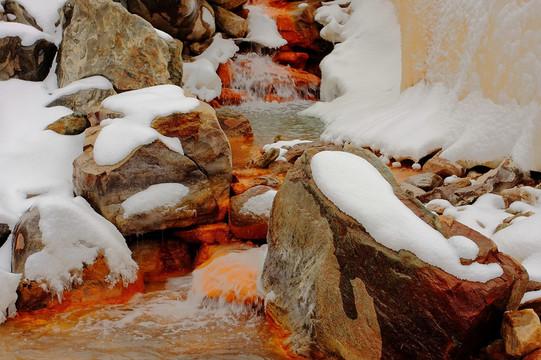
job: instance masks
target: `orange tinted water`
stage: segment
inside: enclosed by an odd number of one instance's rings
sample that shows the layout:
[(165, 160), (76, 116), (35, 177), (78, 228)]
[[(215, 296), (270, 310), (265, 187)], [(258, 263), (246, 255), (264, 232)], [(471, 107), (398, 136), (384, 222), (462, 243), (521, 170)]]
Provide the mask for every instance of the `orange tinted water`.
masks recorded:
[(17, 359), (283, 359), (287, 358), (280, 346), (280, 336), (267, 323), (263, 313), (250, 305), (239, 304), (229, 305), (195, 295), (191, 292), (192, 276), (183, 276), (149, 284), (146, 293), (139, 294), (125, 304), (113, 305), (95, 305), (52, 314), (43, 313), (38, 316), (22, 316), (9, 320), (0, 327), (0, 358), (4, 360)]

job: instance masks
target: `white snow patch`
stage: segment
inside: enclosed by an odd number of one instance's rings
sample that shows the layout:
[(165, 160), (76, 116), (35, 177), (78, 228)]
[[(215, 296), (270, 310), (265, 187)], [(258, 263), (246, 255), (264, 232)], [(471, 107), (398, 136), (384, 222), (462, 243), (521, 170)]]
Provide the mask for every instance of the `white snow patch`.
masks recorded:
[(14, 314), (15, 307), (15, 303), (18, 297), (16, 290), (17, 290), (22, 274), (14, 274), (0, 269), (0, 283), (2, 287), (2, 291), (0, 291), (0, 324), (4, 322), (6, 318)]
[(268, 191), (250, 198), (245, 202), (239, 212), (242, 214), (254, 214), (256, 215), (270, 217), (270, 213), (272, 208), (273, 202), (277, 192), (276, 190), (268, 190)]
[(248, 34), (243, 40), (257, 43), (269, 48), (278, 48), (288, 43), (279, 33), (275, 21), (263, 12), (263, 7), (258, 5), (246, 5), (243, 7), (249, 11), (247, 19), (248, 25)]
[[(333, 50), (321, 63), (322, 74), (321, 99), (328, 103), (319, 103), (307, 110), (306, 114), (320, 117), (327, 124), (321, 140), (337, 143), (348, 142), (358, 146), (368, 146), (386, 156), (398, 159), (409, 158), (416, 161), (435, 150), (443, 149), (441, 156), (453, 161), (468, 159), (481, 163), (509, 155), (523, 169), (541, 168), (538, 140), (541, 136), (541, 102), (539, 97), (541, 60), (541, 51), (535, 46), (541, 38), (539, 27), (532, 25), (541, 13), (541, 2), (527, 2), (496, 4), (490, 0), (482, 1), (457, 0), (453, 7), (446, 0), (435, 0), (428, 6), (416, 1), (417, 10), (429, 7), (431, 16), (425, 19), (431, 31), (426, 55), (417, 64), (426, 71), (427, 84), (420, 82), (400, 93), (401, 77), (401, 45), (400, 28), (393, 4), (387, 0), (345, 1), (334, 1), (323, 3), (316, 13), (316, 20), (325, 25), (320, 34), (329, 41), (338, 42)], [(463, 28), (457, 28), (456, 24), (462, 24)]]
[(160, 30), (156, 28), (154, 28), (159, 37), (167, 42), (175, 40), (174, 39), (171, 35), (170, 35), (164, 31)]
[[(498, 263), (482, 264), (475, 262), (469, 265), (462, 265), (460, 261), (460, 255), (472, 255), (471, 249), (459, 254), (451, 243), (439, 232), (424, 222), (403, 204), (395, 195), (390, 185), (377, 170), (367, 161), (351, 153), (331, 151), (324, 151), (314, 155), (311, 161), (312, 174), (315, 182), (324, 195), (344, 212), (362, 224), (374, 239), (383, 245), (395, 251), (406, 250), (413, 252), (418, 258), (451, 274), (461, 279), (472, 281), (486, 282), (502, 275), (503, 271)], [(462, 239), (456, 239), (451, 242), (462, 245), (466, 242)]]
[(59, 89), (54, 90), (51, 95), (55, 99), (62, 97), (62, 96), (71, 95), (83, 90), (91, 89), (95, 89), (106, 90), (113, 89), (112, 83), (106, 78), (102, 76), (94, 76), (75, 81), (64, 87)]
[(131, 196), (121, 204), (124, 211), (123, 217), (126, 218), (132, 215), (142, 213), (148, 212), (161, 207), (171, 207), (179, 204), (184, 197), (189, 193), (189, 188), (182, 184), (176, 183), (163, 183), (149, 186), (148, 188)]
[(187, 113), (200, 105), (197, 99), (185, 96), (182, 88), (174, 85), (160, 85), (126, 92), (109, 97), (102, 102), (103, 106), (111, 110), (123, 113), (124, 117), (102, 121), (100, 125), (104, 127), (100, 132), (94, 144), (94, 159), (98, 165), (112, 165), (122, 160), (139, 146), (149, 144), (158, 139), (174, 151), (183, 154), (182, 147), (179, 139), (163, 136), (156, 130), (150, 127), (156, 117), (169, 115), (175, 113)]
[[(35, 19), (38, 24), (47, 34), (54, 35), (58, 33), (56, 37), (58, 41), (61, 39), (61, 29), (57, 29), (55, 25), (59, 19), (59, 11), (67, 0), (49, 0), (45, 1), (27, 0), (17, 0)], [(58, 46), (59, 41), (56, 43)]]
[(185, 62), (183, 65), (183, 87), (194, 94), (199, 98), (205, 101), (209, 101), (217, 97), (221, 94), (222, 85), (221, 80), (216, 73), (219, 64), (227, 62), (229, 58), (233, 57), (239, 49), (232, 39), (223, 39), (221, 34), (219, 33), (214, 36), (212, 44), (200, 55), (196, 57), (193, 62)]
[(39, 227), (42, 233), (42, 241), (45, 246), (42, 250), (29, 256), (25, 265), (25, 275), (27, 279), (46, 283), (49, 290), (55, 293), (60, 297), (63, 291), (70, 288), (73, 284), (82, 282), (82, 271), (85, 265), (91, 265), (101, 252), (105, 258), (110, 270), (105, 280), (114, 285), (121, 277), (125, 286), (136, 280), (138, 267), (131, 257), (131, 253), (126, 244), (125, 240), (115, 226), (94, 211), (88, 203), (82, 197), (70, 198), (51, 196), (45, 196), (36, 201), (35, 206), (39, 208), (40, 216)]
[(0, 38), (11, 37), (17, 37), (21, 38), (22, 44), (24, 46), (29, 46), (33, 44), (40, 39), (44, 39), (54, 43), (54, 38), (47, 34), (29, 25), (19, 23), (9, 22), (0, 21)]

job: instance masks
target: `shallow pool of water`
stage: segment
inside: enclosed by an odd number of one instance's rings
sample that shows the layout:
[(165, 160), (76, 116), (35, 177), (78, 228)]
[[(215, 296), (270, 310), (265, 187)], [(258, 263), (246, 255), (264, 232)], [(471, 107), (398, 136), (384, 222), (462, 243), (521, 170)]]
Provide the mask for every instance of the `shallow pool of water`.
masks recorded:
[(314, 104), (309, 101), (296, 101), (284, 103), (251, 102), (229, 107), (245, 115), (250, 121), (255, 136), (254, 145), (262, 145), (272, 143), (274, 139), (277, 135), (281, 135), (287, 140), (299, 139), (306, 140), (318, 140), (324, 128), (324, 124), (317, 118), (309, 116), (300, 115), (297, 113)]
[(245, 305), (230, 306), (218, 306), (216, 302), (199, 303), (188, 296), (191, 285), (191, 275), (172, 279), (162, 284), (154, 284), (154, 291), (136, 295), (129, 303), (120, 305), (98, 305), (39, 318), (10, 320), (0, 326), (0, 358), (4, 360), (21, 359), (179, 359), (193, 360), (198, 359), (234, 360), (287, 359), (280, 346), (278, 337), (267, 323), (263, 313)]

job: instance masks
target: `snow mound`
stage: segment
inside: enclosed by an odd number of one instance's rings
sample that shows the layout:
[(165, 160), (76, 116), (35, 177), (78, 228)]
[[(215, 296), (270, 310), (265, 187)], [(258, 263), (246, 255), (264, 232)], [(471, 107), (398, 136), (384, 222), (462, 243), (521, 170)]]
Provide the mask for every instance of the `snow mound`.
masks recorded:
[(233, 57), (239, 49), (232, 39), (223, 39), (221, 34), (219, 33), (214, 36), (212, 44), (200, 55), (196, 57), (193, 62), (185, 62), (183, 65), (183, 87), (205, 101), (209, 101), (217, 97), (221, 94), (222, 85), (221, 80), (217, 74), (216, 71), (220, 63), (225, 63), (229, 58)]
[(276, 190), (269, 190), (262, 194), (257, 195), (248, 199), (243, 205), (239, 212), (242, 214), (252, 214), (269, 217), (272, 207), (275, 196), (277, 192)]
[(461, 256), (472, 257), (477, 245), (467, 238), (461, 237), (450, 240), (420, 219), (396, 197), (391, 186), (383, 177), (368, 161), (351, 153), (332, 151), (324, 151), (314, 155), (311, 161), (312, 175), (316, 184), (326, 197), (344, 212), (358, 221), (377, 242), (395, 251), (404, 250), (410, 251), (423, 261), (439, 268), (463, 280), (482, 282), (486, 282), (502, 275), (503, 271), (499, 264), (482, 264), (475, 262), (469, 265), (462, 265), (460, 261)]
[(164, 183), (160, 184), (152, 185), (146, 189), (131, 196), (121, 204), (124, 210), (124, 219), (132, 215), (151, 211), (161, 207), (170, 207), (179, 203), (189, 192), (189, 188), (182, 184), (176, 183)]
[(248, 33), (244, 40), (247, 41), (254, 42), (269, 48), (278, 48), (288, 43), (279, 33), (275, 21), (267, 15), (263, 13), (262, 7), (255, 5), (245, 5), (244, 8), (250, 11), (247, 18), (248, 26)]
[(158, 139), (174, 151), (183, 154), (182, 147), (179, 138), (172, 138), (161, 135), (158, 131), (150, 127), (156, 117), (169, 115), (175, 113), (187, 113), (200, 105), (197, 99), (185, 96), (182, 88), (174, 85), (160, 85), (142, 89), (130, 91), (109, 97), (102, 102), (103, 107), (125, 114), (124, 118), (108, 119), (101, 122), (102, 129), (97, 138), (94, 145), (94, 159), (98, 165), (112, 165), (122, 160), (139, 146), (149, 144)]
[(40, 39), (44, 39), (50, 42), (54, 42), (54, 38), (47, 34), (29, 25), (21, 24), (22, 23), (8, 22), (0, 21), (0, 38), (11, 37), (17, 37), (21, 38), (23, 46), (29, 46), (33, 44)]
[(138, 267), (131, 257), (131, 252), (128, 248), (124, 238), (114, 226), (104, 218), (95, 212), (87, 202), (81, 197), (71, 198), (52, 196), (44, 196), (37, 200), (35, 204), (38, 208), (40, 213), (39, 227), (42, 233), (42, 241), (45, 247), (40, 251), (29, 256), (25, 265), (25, 273), (26, 279), (38, 282), (45, 282), (50, 291), (60, 296), (65, 289), (69, 289), (74, 283), (81, 283), (83, 266), (92, 264), (100, 253), (104, 256), (109, 267), (110, 272), (106, 279), (112, 286), (121, 278), (125, 286), (136, 280)]

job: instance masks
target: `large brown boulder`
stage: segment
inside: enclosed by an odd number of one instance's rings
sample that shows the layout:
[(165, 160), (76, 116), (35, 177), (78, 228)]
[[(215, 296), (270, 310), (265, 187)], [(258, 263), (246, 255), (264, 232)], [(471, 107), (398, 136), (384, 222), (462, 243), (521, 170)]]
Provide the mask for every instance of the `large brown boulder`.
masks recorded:
[(180, 75), (170, 71), (170, 63), (179, 63), (182, 46), (173, 40), (167, 41), (161, 38), (153, 27), (141, 17), (131, 14), (119, 4), (108, 0), (70, 0), (63, 6), (62, 13), (63, 39), (59, 50), (57, 71), (59, 87), (63, 87), (74, 81), (90, 76), (101, 75), (110, 80), (116, 90), (122, 91), (169, 83), (180, 84)]
[[(527, 274), (520, 265), (507, 256), (497, 251), (493, 242), (463, 225), (447, 220), (443, 224), (418, 202), (402, 192), (388, 169), (374, 156), (360, 149), (345, 146), (345, 151), (363, 158), (379, 170), (401, 202), (430, 228), (429, 234), (435, 233), (445, 243), (450, 236), (460, 235), (471, 239), (480, 249), (474, 261), (462, 259), (455, 264), (496, 263), (502, 270), (500, 276), (491, 278), (485, 282), (460, 279), (436, 266), (429, 264), (407, 250), (396, 251), (377, 242), (366, 230), (368, 224), (362, 224), (342, 211), (324, 195), (314, 181), (311, 164), (312, 158), (322, 149), (307, 149), (288, 173), (275, 199), (269, 225), (268, 242), (269, 248), (262, 276), (262, 284), (267, 293), (266, 312), (288, 336), (285, 343), (295, 354), (317, 359), (461, 359), (477, 353), (482, 346), (497, 338), (504, 311), (517, 308), (527, 283)], [(397, 229), (396, 239), (402, 238), (404, 229)], [(393, 227), (391, 221), (385, 227)]]
[[(209, 105), (202, 103), (199, 107), (189, 113), (175, 113), (168, 116), (158, 117), (153, 120), (152, 127), (165, 136), (179, 138), (184, 151), (184, 155), (172, 150), (159, 140), (138, 147), (120, 162), (112, 165), (98, 165), (94, 158), (94, 144), (102, 128), (92, 127), (86, 130), (86, 140), (83, 154), (74, 161), (74, 175), (75, 193), (87, 199), (94, 208), (117, 227), (125, 235), (136, 234), (176, 227), (182, 227), (219, 221), (225, 217), (229, 204), (229, 191), (232, 174), (231, 163), (231, 150), (226, 137), (219, 125), (213, 110)], [(132, 196), (159, 184), (181, 184), (187, 188), (187, 193), (173, 204), (128, 214), (122, 203)]]
[(183, 41), (201, 42), (211, 37), (215, 29), (214, 19), (208, 23), (210, 19), (214, 14), (209, 5), (203, 0), (168, 0), (164, 1), (156, 0), (128, 0), (127, 3), (129, 11), (140, 16), (149, 22), (155, 27), (166, 32), (172, 36)]

